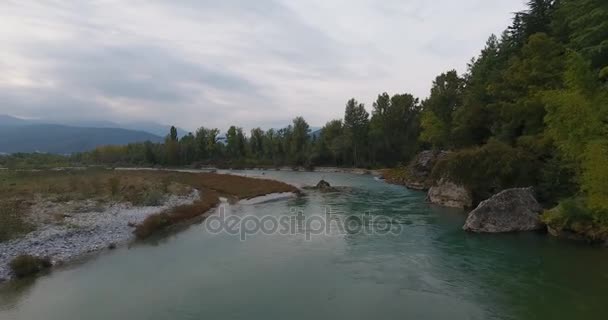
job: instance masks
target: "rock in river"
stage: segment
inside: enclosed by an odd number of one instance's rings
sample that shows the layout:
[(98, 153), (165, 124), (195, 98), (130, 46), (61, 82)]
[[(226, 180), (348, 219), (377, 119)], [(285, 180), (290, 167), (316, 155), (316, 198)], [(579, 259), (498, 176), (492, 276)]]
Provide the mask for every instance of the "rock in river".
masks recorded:
[(514, 188), (505, 190), (480, 203), (478, 207), (470, 212), (463, 228), (466, 231), (485, 233), (516, 232), (519, 231), (530, 231), (542, 229), (543, 225), (540, 219), (540, 214), (542, 208), (535, 198), (532, 188)]
[(321, 191), (329, 190), (333, 190), (333, 189), (330, 184), (326, 181), (325, 180), (320, 180), (316, 186), (316, 189), (323, 190)]
[(472, 197), (470, 192), (463, 186), (458, 185), (445, 179), (441, 179), (437, 184), (429, 189), (427, 196), (427, 200), (432, 203), (443, 206), (457, 208), (470, 208), (472, 205)]

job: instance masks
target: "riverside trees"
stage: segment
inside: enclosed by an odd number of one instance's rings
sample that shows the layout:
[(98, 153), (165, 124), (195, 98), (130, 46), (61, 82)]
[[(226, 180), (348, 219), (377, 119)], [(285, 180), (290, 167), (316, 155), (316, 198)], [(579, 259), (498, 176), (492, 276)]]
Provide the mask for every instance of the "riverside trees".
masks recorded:
[[(248, 137), (236, 125), (227, 130), (226, 143), (219, 143), (217, 129), (199, 129), (194, 137), (187, 136), (177, 140), (171, 133), (165, 144), (100, 149), (85, 156), (96, 161), (119, 161), (167, 165), (200, 162), (254, 165), (325, 165), (371, 167), (395, 166), (407, 162), (419, 150), (432, 148), (456, 151), (441, 166), (444, 174), (459, 178), (478, 194), (485, 195), (500, 188), (535, 185), (543, 203), (553, 204), (570, 199), (585, 211), (593, 211), (593, 221), (605, 220), (608, 227), (608, 92), (608, 2), (601, 0), (530, 0), (527, 10), (516, 13), (512, 24), (499, 36), (491, 35), (480, 54), (471, 61), (466, 72), (460, 75), (453, 69), (439, 75), (432, 84), (429, 97), (422, 101), (407, 93), (392, 95), (381, 93), (372, 104), (371, 115), (364, 104), (353, 98), (347, 102), (343, 119), (330, 120), (319, 132), (310, 132), (308, 124), (299, 116), (288, 127), (264, 131), (259, 128), (253, 129)], [(194, 144), (194, 153), (190, 151), (189, 144)]]

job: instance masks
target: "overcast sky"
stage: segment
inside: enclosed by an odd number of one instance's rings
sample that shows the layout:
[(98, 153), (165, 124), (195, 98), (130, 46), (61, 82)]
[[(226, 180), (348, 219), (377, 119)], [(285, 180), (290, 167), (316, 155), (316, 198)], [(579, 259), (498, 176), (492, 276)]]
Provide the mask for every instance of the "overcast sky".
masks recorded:
[(176, 125), (192, 130), (202, 125), (224, 129), (232, 123), (245, 127), (282, 127), (297, 115), (302, 115), (311, 125), (320, 126), (330, 119), (342, 117), (345, 103), (352, 96), (370, 107), (377, 94), (386, 91), (391, 94), (408, 92), (422, 98), (427, 96), (434, 76), (450, 69), (465, 70), (467, 61), (478, 53), (491, 33), (501, 33), (509, 23), (513, 12), (523, 10), (523, 0), (213, 0), (154, 1), (150, 0), (82, 1), (51, 1), (1, 0), (0, 8), (0, 113), (23, 117), (59, 120), (108, 120), (121, 122), (147, 120)]

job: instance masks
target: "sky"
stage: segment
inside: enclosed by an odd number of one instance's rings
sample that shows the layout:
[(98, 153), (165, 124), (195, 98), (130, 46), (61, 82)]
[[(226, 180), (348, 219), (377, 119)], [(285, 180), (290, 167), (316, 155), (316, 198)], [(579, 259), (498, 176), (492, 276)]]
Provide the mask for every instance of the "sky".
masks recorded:
[(224, 129), (233, 124), (246, 128), (283, 127), (296, 116), (303, 116), (311, 126), (321, 126), (329, 120), (342, 117), (346, 101), (353, 97), (366, 104), (368, 111), (379, 93), (410, 93), (422, 99), (428, 96), (433, 79), (440, 73), (453, 69), (464, 72), (470, 59), (478, 54), (490, 34), (499, 34), (510, 24), (512, 13), (523, 9), (525, 0), (269, 0), (135, 0), (57, 1), (1, 0), (0, 8), (0, 114), (57, 121), (102, 120), (119, 122), (148, 121), (177, 125), (190, 130), (203, 126)]

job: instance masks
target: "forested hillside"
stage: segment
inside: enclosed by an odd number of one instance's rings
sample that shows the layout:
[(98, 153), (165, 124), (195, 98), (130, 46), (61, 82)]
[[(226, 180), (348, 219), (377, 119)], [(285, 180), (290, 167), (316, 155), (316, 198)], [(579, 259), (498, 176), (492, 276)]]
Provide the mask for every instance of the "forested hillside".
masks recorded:
[(174, 129), (163, 144), (135, 144), (123, 147), (105, 147), (84, 155), (82, 159), (95, 162), (182, 165), (195, 162), (252, 165), (274, 165), (384, 167), (407, 163), (418, 151), (431, 148), (454, 151), (436, 166), (434, 175), (449, 178), (470, 188), (476, 197), (482, 198), (508, 187), (534, 185), (541, 202), (548, 205), (561, 204), (544, 217), (555, 228), (567, 228), (593, 237), (608, 233), (608, 4), (605, 0), (532, 0), (525, 11), (516, 13), (510, 26), (499, 36), (491, 35), (480, 54), (471, 61), (465, 75), (452, 70), (439, 75), (433, 83), (430, 96), (422, 101), (409, 94), (380, 94), (369, 109), (353, 98), (346, 103), (344, 118), (329, 121), (318, 136), (311, 136), (308, 124), (301, 116), (294, 119), (293, 124), (284, 129), (264, 131), (258, 128), (246, 135), (241, 128), (234, 126), (227, 131), (227, 144), (218, 143), (219, 129), (200, 128), (197, 132), (178, 139)]

